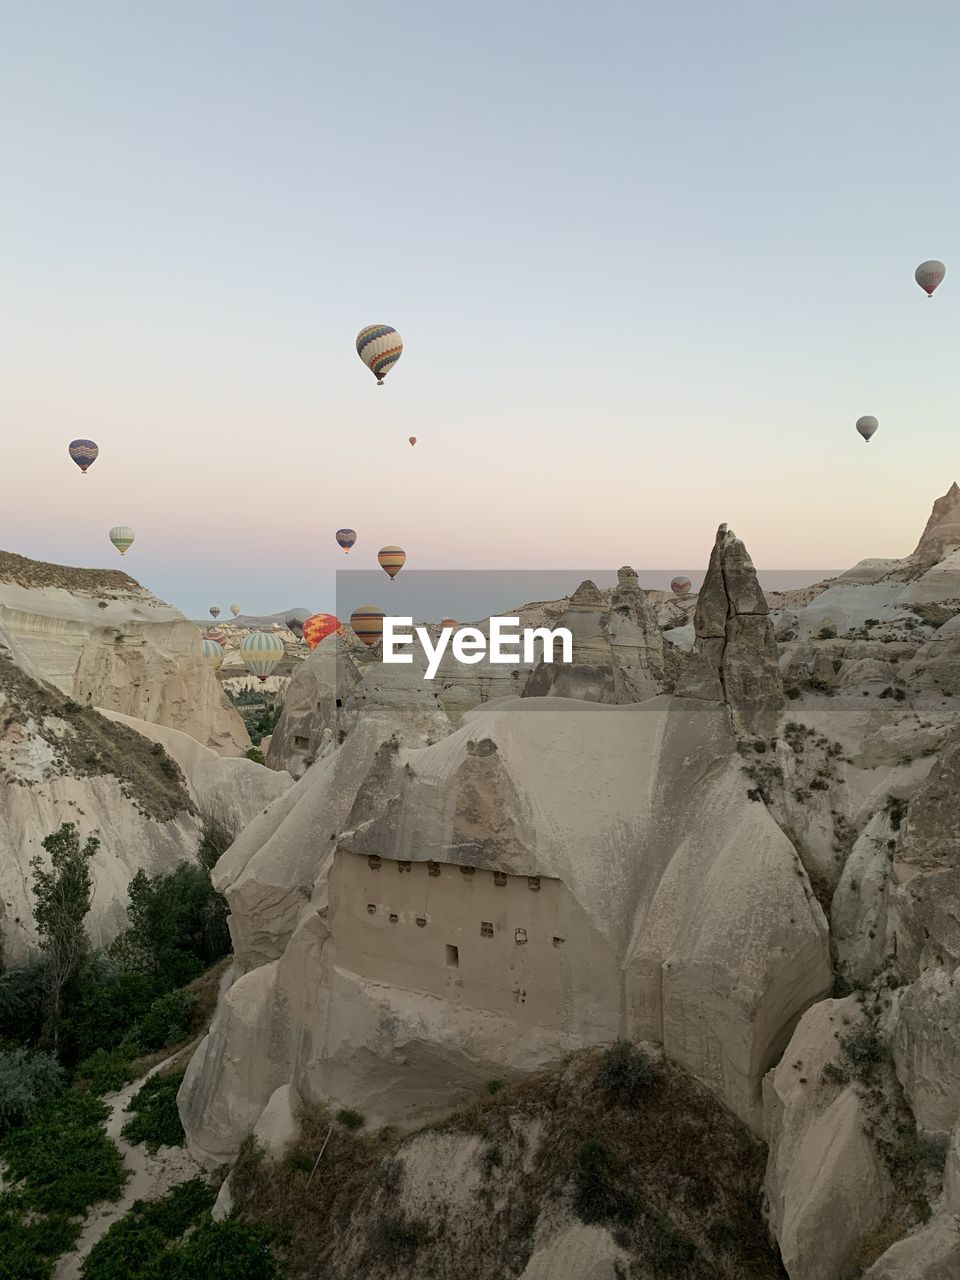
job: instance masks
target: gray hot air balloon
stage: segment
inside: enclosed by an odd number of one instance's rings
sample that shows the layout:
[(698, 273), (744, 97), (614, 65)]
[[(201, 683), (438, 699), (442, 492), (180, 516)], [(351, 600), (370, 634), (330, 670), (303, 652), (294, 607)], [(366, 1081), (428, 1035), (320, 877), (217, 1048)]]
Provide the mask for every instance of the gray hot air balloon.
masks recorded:
[(856, 423), (856, 429), (867, 443), (878, 428), (878, 421), (876, 417), (870, 415), (866, 415), (858, 419)]
[(945, 265), (938, 260), (926, 260), (915, 269), (915, 280), (930, 298), (935, 290), (943, 280), (945, 275)]

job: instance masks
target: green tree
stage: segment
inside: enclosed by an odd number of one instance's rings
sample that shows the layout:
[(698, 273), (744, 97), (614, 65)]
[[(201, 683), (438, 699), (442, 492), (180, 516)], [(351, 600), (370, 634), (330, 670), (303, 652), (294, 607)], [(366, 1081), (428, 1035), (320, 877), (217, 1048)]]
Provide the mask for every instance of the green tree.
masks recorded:
[(34, 912), (44, 964), (45, 1006), (44, 1038), (56, 1048), (59, 1040), (65, 990), (81, 971), (89, 959), (90, 943), (83, 923), (91, 907), (92, 880), (89, 864), (99, 848), (99, 840), (91, 835), (83, 845), (74, 823), (65, 823), (41, 843), (50, 858), (50, 869), (46, 870), (39, 855), (31, 861), (35, 902)]

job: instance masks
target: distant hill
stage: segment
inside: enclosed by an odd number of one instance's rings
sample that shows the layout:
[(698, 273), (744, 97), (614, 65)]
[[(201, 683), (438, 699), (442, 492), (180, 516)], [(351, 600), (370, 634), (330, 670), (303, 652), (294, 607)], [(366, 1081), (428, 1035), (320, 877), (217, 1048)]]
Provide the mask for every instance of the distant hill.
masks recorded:
[[(304, 608), (293, 608), (270, 615), (248, 615), (242, 613), (235, 618), (226, 610), (222, 611), (220, 617), (215, 620), (216, 625), (234, 625), (247, 628), (254, 627), (265, 627), (277, 624), (284, 627), (288, 619), (296, 619), (302, 622), (312, 614), (312, 610)], [(214, 621), (208, 617), (200, 620), (202, 626), (210, 626)]]

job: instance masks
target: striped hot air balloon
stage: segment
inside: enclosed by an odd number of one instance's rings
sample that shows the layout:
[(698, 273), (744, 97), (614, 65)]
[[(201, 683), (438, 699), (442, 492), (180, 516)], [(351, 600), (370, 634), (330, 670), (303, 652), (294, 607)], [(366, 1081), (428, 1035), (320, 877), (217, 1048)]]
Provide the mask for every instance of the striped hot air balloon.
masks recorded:
[(355, 543), (357, 539), (357, 534), (353, 529), (343, 528), (336, 531), (335, 539), (340, 547), (348, 554), (351, 548)]
[(312, 650), (317, 648), (321, 641), (331, 634), (340, 629), (339, 619), (334, 615), (322, 612), (310, 616), (303, 624), (302, 632), (304, 639)]
[(235, 618), (240, 614), (241, 610), (241, 606), (236, 603), (229, 605), (230, 612)]
[(224, 651), (222, 645), (208, 636), (204, 638), (202, 643), (204, 659), (216, 670), (221, 667), (224, 659)]
[(384, 612), (375, 606), (361, 606), (352, 613), (350, 621), (351, 626), (358, 638), (369, 647), (375, 646), (382, 639)]
[(926, 260), (916, 268), (915, 275), (916, 282), (926, 293), (930, 298), (945, 276), (945, 266), (940, 260)]
[(132, 528), (125, 526), (115, 526), (110, 531), (108, 536), (112, 544), (117, 548), (121, 555), (125, 555), (126, 552), (135, 540), (135, 534)]
[(378, 554), (378, 562), (391, 579), (395, 578), (402, 568), (406, 559), (406, 552), (398, 546), (389, 545), (382, 548)]
[(217, 618), (220, 614), (221, 610), (219, 606), (212, 606), (208, 609), (210, 614), (213, 618)]
[(690, 591), (692, 584), (690, 579), (680, 576), (672, 578), (670, 585), (672, 591), (677, 595), (683, 595)]
[(224, 629), (220, 628), (212, 629), (206, 631), (206, 638), (211, 640), (223, 646), (227, 645), (229, 638), (228, 634)]
[(276, 633), (259, 631), (246, 636), (242, 641), (240, 649), (242, 659), (247, 667), (263, 683), (284, 658), (285, 651), (282, 639)]
[(80, 469), (84, 475), (89, 467), (97, 459), (99, 452), (98, 446), (94, 441), (86, 439), (76, 439), (69, 444), (68, 451), (71, 458)]
[(373, 324), (362, 329), (356, 337), (356, 348), (360, 357), (375, 376), (378, 385), (382, 385), (386, 375), (399, 359), (403, 349), (402, 339), (397, 331), (391, 327), (383, 324)]

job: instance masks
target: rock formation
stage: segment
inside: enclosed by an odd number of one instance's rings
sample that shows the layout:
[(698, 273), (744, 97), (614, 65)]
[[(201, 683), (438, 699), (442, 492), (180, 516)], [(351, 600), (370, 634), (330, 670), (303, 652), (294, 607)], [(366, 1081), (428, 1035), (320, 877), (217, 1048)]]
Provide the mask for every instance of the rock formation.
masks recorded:
[(932, 511), (919, 542), (909, 559), (927, 568), (946, 559), (951, 552), (960, 549), (960, 487), (954, 481), (945, 494), (935, 501)]
[(783, 699), (783, 687), (778, 664), (778, 653), (768, 606), (745, 546), (725, 525), (720, 525), (708, 567), (698, 598), (694, 620), (695, 632), (694, 651), (678, 690), (680, 696), (724, 702), (730, 707), (736, 727), (745, 734), (769, 737), (774, 733)]
[(241, 755), (250, 741), (239, 715), (227, 701), (211, 668), (203, 661), (198, 628), (175, 609), (162, 603), (123, 572), (71, 569), (0, 552), (0, 626), (19, 647), (37, 674), (83, 706), (96, 706), (181, 730), (224, 755)]
[(573, 639), (573, 662), (566, 664), (540, 662), (527, 679), (520, 694), (524, 697), (564, 697), (611, 703), (639, 702), (662, 691), (664, 668), (663, 643), (655, 615), (639, 585), (635, 571), (626, 566), (618, 571), (618, 588), (608, 597), (589, 580), (580, 584), (556, 625), (569, 629)]

